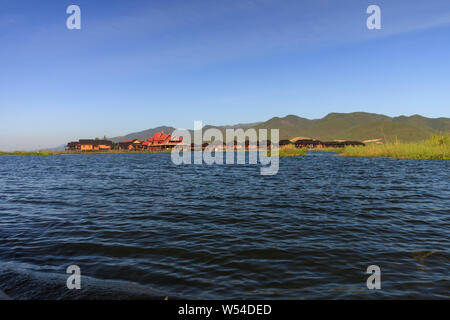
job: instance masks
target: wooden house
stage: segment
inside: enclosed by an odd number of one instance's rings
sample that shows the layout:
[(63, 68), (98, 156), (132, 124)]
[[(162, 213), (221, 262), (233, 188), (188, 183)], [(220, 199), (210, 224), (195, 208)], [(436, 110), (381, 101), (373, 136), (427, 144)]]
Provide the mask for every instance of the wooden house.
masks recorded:
[(294, 142), (295, 147), (300, 148), (315, 148), (320, 146), (321, 145), (321, 141), (312, 139), (300, 139)]
[(66, 147), (67, 150), (80, 151), (104, 151), (111, 150), (112, 148), (112, 141), (107, 140), (87, 139), (81, 139), (77, 142), (69, 142)]
[(309, 139), (300, 139), (294, 142), (294, 143), (297, 148), (310, 148), (308, 149), (317, 148), (343, 148), (346, 146), (364, 146), (365, 144), (361, 142), (357, 141), (347, 141), (343, 140), (339, 141), (327, 141), (323, 142), (319, 140)]

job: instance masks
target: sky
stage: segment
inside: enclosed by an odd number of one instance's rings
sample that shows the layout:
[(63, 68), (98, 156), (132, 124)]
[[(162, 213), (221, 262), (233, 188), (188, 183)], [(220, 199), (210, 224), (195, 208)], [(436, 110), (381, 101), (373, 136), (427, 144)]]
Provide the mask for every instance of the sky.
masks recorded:
[[(310, 119), (321, 118), (331, 112), (371, 112), (394, 116), (419, 114), (429, 117), (450, 117), (450, 1), (380, 0), (301, 1), (297, 0), (157, 0), (137, 1), (107, 0), (39, 0), (0, 0), (0, 150), (31, 150), (58, 146), (81, 138), (114, 137), (163, 125), (192, 129), (194, 120), (201, 120), (205, 124), (221, 125), (261, 121), (293, 114)], [(66, 25), (68, 5), (77, 4), (81, 10), (81, 30), (69, 30)], [(368, 5), (377, 4), (381, 10), (381, 30), (369, 30), (366, 25)]]

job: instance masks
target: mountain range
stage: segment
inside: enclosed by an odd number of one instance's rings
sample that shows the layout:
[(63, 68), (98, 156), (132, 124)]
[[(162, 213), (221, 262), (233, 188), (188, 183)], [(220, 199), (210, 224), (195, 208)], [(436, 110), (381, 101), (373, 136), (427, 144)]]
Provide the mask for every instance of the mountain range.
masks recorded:
[[(216, 128), (220, 130), (224, 133), (227, 128), (231, 128), (280, 129), (280, 139), (292, 139), (297, 137), (308, 138), (312, 138), (322, 140), (353, 140), (364, 141), (376, 139), (381, 139), (381, 141), (392, 141), (397, 140), (407, 142), (411, 142), (423, 140), (427, 138), (432, 134), (442, 134), (450, 132), (450, 118), (429, 118), (418, 115), (408, 116), (391, 117), (379, 114), (360, 112), (352, 113), (331, 113), (320, 119), (307, 119), (294, 115), (290, 115), (283, 117), (274, 117), (264, 122), (260, 122), (223, 126), (205, 125), (204, 130), (211, 128)], [(123, 136), (111, 138), (112, 141), (117, 142), (130, 139), (139, 139), (143, 140), (153, 136), (157, 131), (172, 132), (177, 128), (166, 126), (161, 126), (156, 128), (128, 134)]]

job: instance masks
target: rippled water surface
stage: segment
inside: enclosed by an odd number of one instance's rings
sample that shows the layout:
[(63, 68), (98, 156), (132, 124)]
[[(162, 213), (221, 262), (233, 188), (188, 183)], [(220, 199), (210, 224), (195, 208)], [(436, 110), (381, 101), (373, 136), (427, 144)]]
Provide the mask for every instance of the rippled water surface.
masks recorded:
[[(256, 298), (450, 298), (450, 162), (435, 160), (399, 160), (379, 158), (346, 158), (327, 153), (313, 152), (305, 157), (280, 158), (280, 170), (276, 176), (261, 176), (256, 165), (190, 165), (176, 166), (171, 163), (169, 154), (135, 154), (32, 156), (0, 156), (0, 289), (16, 299), (43, 298), (153, 298), (170, 297), (251, 299)], [(69, 291), (66, 287), (66, 268), (73, 264), (80, 266), (82, 275), (82, 289)], [(366, 286), (368, 265), (380, 265), (382, 290), (369, 291)]]

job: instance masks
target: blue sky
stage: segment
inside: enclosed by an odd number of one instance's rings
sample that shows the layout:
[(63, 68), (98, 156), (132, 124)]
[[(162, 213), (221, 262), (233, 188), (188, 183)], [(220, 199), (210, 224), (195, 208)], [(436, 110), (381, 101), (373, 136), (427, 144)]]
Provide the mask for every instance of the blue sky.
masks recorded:
[[(430, 117), (450, 117), (450, 1), (393, 1), (363, 0), (321, 1), (227, 0), (101, 1), (72, 0), (44, 1), (0, 0), (0, 150), (32, 149), (56, 146), (74, 139), (121, 135), (162, 125), (191, 129), (194, 120), (220, 125), (267, 120), (272, 117), (293, 114), (309, 118), (320, 118), (331, 112), (367, 111), (393, 116), (419, 114)], [(66, 8), (73, 3), (81, 7), (82, 30), (67, 30), (66, 25)], [(366, 9), (371, 3), (381, 7), (382, 30), (366, 29)]]

